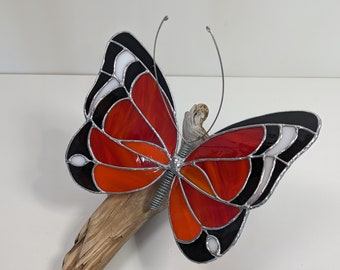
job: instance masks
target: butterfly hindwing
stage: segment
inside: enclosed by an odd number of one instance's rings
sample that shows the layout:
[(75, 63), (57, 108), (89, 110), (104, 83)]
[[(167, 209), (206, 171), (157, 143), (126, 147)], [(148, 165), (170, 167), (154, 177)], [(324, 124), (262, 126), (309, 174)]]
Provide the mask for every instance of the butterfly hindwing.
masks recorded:
[[(169, 199), (169, 214), (172, 227), (177, 244), (184, 254), (191, 260), (198, 262), (206, 262), (214, 259), (225, 253), (236, 241), (239, 235), (240, 229), (245, 222), (248, 210), (226, 204), (217, 200), (208, 194), (203, 193), (190, 184), (187, 180), (176, 177), (173, 183)], [(214, 241), (213, 245), (208, 245), (209, 241)]]
[[(207, 230), (202, 231), (198, 238), (193, 241), (188, 243), (178, 242), (177, 243), (179, 247), (186, 256), (190, 259), (196, 262), (203, 263), (211, 261), (224, 254), (234, 245), (238, 238), (241, 230), (246, 220), (248, 214), (248, 210), (243, 209), (234, 220), (223, 227), (215, 229)], [(210, 239), (217, 244), (216, 249), (214, 250), (208, 248)]]
[[(240, 233), (249, 210), (262, 204), (269, 198), (281, 177), (294, 160), (305, 151), (316, 140), (320, 127), (320, 120), (315, 114), (304, 112), (282, 112), (253, 118), (233, 125), (222, 130), (211, 136), (208, 140), (192, 151), (184, 161), (179, 171), (180, 176), (171, 191), (169, 203), (170, 217), (176, 241), (184, 254), (194, 261), (205, 262), (214, 259), (222, 254), (236, 241)], [(210, 252), (206, 244), (209, 239), (213, 239), (219, 247), (219, 253)], [(181, 201), (182, 206), (186, 211), (186, 215), (182, 215), (173, 198)], [(191, 226), (180, 226), (181, 222), (187, 222), (191, 220)], [(197, 253), (203, 255), (197, 257)], [(196, 228), (194, 231), (190, 228)]]
[(94, 166), (93, 159), (92, 155), (88, 146), (88, 135), (92, 126), (90, 122), (86, 122), (80, 129), (72, 139), (68, 147), (66, 154), (66, 161), (70, 172), (76, 182), (83, 187), (93, 192), (100, 192), (93, 181), (92, 176), (92, 170)]
[(177, 135), (175, 113), (172, 97), (164, 78), (156, 65), (157, 82), (155, 76), (154, 62), (151, 57), (138, 41), (131, 34), (123, 32), (115, 36), (109, 41), (102, 66), (96, 81), (86, 100), (84, 109), (86, 122), (70, 142), (66, 155), (66, 159), (70, 172), (77, 183), (89, 190), (96, 192), (116, 193), (138, 190), (146, 187), (158, 179), (165, 171), (164, 164), (168, 164), (177, 147)]

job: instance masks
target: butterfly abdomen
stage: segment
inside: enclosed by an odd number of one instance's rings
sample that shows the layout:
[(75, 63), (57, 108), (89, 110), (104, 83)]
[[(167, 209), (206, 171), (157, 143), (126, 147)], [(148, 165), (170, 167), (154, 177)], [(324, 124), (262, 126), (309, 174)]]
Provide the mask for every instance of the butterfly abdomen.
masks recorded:
[(158, 210), (164, 203), (166, 198), (167, 200), (169, 192), (169, 191), (175, 175), (171, 170), (167, 170), (164, 175), (161, 179), (160, 181), (161, 181), (159, 186), (152, 200), (150, 205), (150, 209), (154, 211), (154, 210)]
[(183, 160), (191, 151), (193, 147), (190, 143), (182, 143), (181, 147), (177, 155), (174, 156), (170, 162), (169, 167), (169, 168), (165, 173), (161, 179), (160, 182), (159, 186), (151, 202), (150, 206), (151, 210), (158, 210), (165, 202), (168, 198), (169, 192), (173, 181), (181, 166), (181, 164)]

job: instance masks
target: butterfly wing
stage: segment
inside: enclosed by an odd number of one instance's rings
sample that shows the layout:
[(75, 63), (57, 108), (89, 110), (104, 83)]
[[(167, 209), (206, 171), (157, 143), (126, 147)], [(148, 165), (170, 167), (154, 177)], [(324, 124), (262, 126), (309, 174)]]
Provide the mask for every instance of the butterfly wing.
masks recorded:
[(249, 210), (262, 204), (268, 199), (284, 173), (298, 156), (302, 154), (317, 138), (320, 127), (320, 120), (316, 115), (306, 112), (282, 112), (253, 118), (233, 125), (221, 130), (212, 136), (207, 141), (191, 152), (185, 160), (173, 185), (169, 200), (169, 208), (170, 218), (176, 241), (183, 252), (189, 259), (199, 262), (204, 262), (212, 260), (226, 252), (236, 241), (240, 234)]
[(131, 34), (123, 32), (115, 36), (109, 41), (102, 66), (96, 81), (85, 102), (84, 110), (86, 121), (71, 141), (66, 153), (66, 160), (71, 174), (77, 183), (90, 191), (115, 193), (135, 191), (149, 186), (165, 172), (164, 166), (174, 154), (177, 143), (177, 135), (175, 113), (173, 101), (171, 94), (163, 76), (156, 65), (157, 79), (155, 74), (154, 63), (151, 57), (138, 41)]
[[(240, 229), (243, 225), (246, 219), (248, 213), (248, 209), (241, 209), (240, 207), (229, 205), (220, 201), (192, 185), (184, 178), (176, 177), (173, 183), (169, 198), (169, 211), (170, 219), (176, 242), (181, 250), (189, 259), (199, 263), (211, 261), (225, 253), (233, 244), (238, 238)], [(201, 187), (207, 184), (202, 178), (202, 183)], [(205, 189), (212, 189), (206, 186)], [(210, 246), (209, 241), (212, 242)]]

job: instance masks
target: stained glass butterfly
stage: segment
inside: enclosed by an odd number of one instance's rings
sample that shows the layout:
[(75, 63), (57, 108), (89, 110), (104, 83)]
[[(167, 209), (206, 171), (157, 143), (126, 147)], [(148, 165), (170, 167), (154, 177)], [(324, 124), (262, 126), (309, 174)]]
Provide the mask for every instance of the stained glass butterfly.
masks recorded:
[(70, 172), (76, 182), (89, 191), (101, 193), (120, 193), (133, 192), (148, 187), (158, 181), (164, 181), (169, 188), (168, 204), (170, 220), (176, 242), (184, 254), (190, 259), (197, 262), (207, 262), (225, 253), (238, 239), (250, 209), (260, 206), (269, 198), (282, 176), (296, 158), (309, 148), (316, 139), (320, 129), (321, 121), (314, 113), (300, 111), (280, 112), (249, 119), (229, 126), (217, 132), (193, 149), (184, 153), (178, 153), (180, 137), (176, 123), (174, 103), (165, 79), (152, 58), (139, 42), (129, 33), (124, 32), (116, 35), (109, 41), (102, 66), (96, 81), (86, 100), (84, 109), (86, 121), (70, 142), (66, 155), (66, 161)]

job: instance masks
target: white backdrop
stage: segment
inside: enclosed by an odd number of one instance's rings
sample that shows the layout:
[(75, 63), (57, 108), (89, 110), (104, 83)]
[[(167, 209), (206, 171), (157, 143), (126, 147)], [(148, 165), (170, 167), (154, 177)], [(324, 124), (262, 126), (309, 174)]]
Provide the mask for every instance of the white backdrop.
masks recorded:
[(171, 18), (164, 26), (159, 38), (157, 57), (159, 63), (165, 75), (197, 75), (204, 76), (219, 75), (219, 67), (213, 43), (205, 30), (206, 24), (211, 27), (219, 44), (227, 76), (294, 77), (340, 77), (340, 37), (339, 33), (340, 17), (340, 2), (336, 0), (213, 0), (173, 0), (169, 1), (159, 0), (100, 0), (96, 1), (84, 0), (28, 0), (0, 0), (0, 73), (96, 74), (100, 65), (106, 43), (114, 33), (127, 30), (133, 33), (148, 49), (152, 48), (155, 34), (160, 21), (166, 14)]
[[(297, 160), (287, 172), (273, 195), (265, 205), (251, 212), (239, 241), (226, 255), (214, 262), (206, 265), (198, 265), (187, 260), (178, 249), (173, 238), (166, 212), (157, 216), (143, 227), (123, 248), (105, 269), (139, 270), (174, 269), (199, 270), (210, 269), (223, 270), (227, 269), (240, 270), (252, 269), (271, 270), (304, 270), (339, 269), (340, 223), (340, 180), (338, 157), (340, 132), (338, 122), (339, 115), (340, 79), (292, 79), (228, 78), (226, 99), (215, 130), (232, 123), (254, 116), (276, 111), (301, 109), (318, 113), (323, 121), (320, 136), (313, 146)], [(84, 99), (94, 80), (94, 76), (0, 75), (0, 86), (2, 96), (0, 103), (1, 127), (0, 154), (2, 194), (0, 198), (0, 269), (13, 270), (22, 269), (47, 270), (60, 270), (64, 255), (72, 246), (76, 236), (83, 224), (105, 197), (89, 193), (76, 185), (68, 173), (64, 160), (65, 150), (71, 137), (84, 121), (82, 109)], [(218, 97), (220, 82), (219, 78), (171, 77), (168, 80), (176, 101), (179, 117), (193, 104), (204, 101), (211, 109), (211, 116), (216, 112)], [(190, 94), (194, 88), (196, 95)]]

